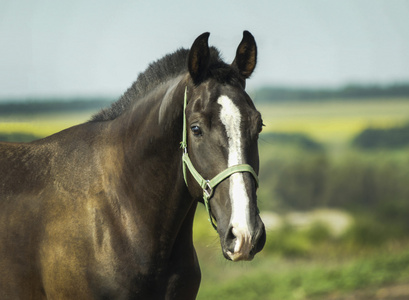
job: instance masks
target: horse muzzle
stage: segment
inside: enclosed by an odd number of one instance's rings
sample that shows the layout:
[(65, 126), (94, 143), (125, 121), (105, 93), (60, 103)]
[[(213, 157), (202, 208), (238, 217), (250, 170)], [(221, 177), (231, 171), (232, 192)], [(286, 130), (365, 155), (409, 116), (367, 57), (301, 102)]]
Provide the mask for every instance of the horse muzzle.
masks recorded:
[(260, 252), (263, 248), (265, 244), (266, 240), (266, 234), (264, 225), (259, 216), (257, 218), (257, 225), (255, 229), (250, 232), (248, 229), (239, 227), (234, 225), (230, 227), (226, 234), (224, 238), (224, 243), (222, 243), (223, 253), (226, 259), (233, 261), (251, 261), (254, 257), (256, 253)]

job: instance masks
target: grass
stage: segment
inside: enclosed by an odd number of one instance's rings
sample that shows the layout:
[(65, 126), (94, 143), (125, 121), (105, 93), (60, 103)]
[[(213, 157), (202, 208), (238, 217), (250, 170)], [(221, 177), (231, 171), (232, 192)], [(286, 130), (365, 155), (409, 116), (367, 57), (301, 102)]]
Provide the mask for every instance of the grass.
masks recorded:
[[(308, 230), (299, 230), (286, 226), (279, 230), (269, 231), (267, 237), (267, 243), (263, 252), (259, 253), (252, 262), (244, 262), (234, 263), (226, 261), (222, 256), (217, 236), (206, 221), (206, 215), (203, 209), (199, 207), (194, 227), (195, 243), (202, 271), (202, 282), (197, 299), (272, 299), (287, 300), (310, 299), (329, 299), (330, 295), (342, 295), (358, 290), (376, 290), (385, 285), (409, 282), (409, 242), (407, 238), (398, 240), (382, 236), (378, 237), (375, 232), (376, 228), (366, 228), (367, 224), (378, 222), (378, 220), (357, 219), (357, 226), (348, 231), (342, 236), (335, 238), (324, 228), (320, 226), (313, 226)], [(368, 236), (368, 231), (375, 233)]]
[(327, 295), (335, 293), (341, 294), (364, 288), (376, 288), (386, 284), (404, 281), (409, 279), (409, 251), (405, 250), (398, 253), (379, 253), (364, 257), (355, 258), (345, 263), (330, 260), (311, 263), (305, 260), (284, 260), (271, 257), (262, 257), (263, 262), (258, 262), (258, 267), (254, 269), (241, 268), (241, 275), (232, 277), (218, 284), (208, 281), (203, 282), (197, 299), (278, 299), (282, 300), (313, 299), (323, 298)]

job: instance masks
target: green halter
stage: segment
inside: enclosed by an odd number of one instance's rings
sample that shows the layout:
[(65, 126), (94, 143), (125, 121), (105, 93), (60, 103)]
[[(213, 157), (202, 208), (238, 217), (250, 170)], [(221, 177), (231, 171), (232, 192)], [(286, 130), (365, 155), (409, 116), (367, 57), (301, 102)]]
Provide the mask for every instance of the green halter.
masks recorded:
[(194, 167), (188, 155), (187, 150), (187, 141), (186, 118), (187, 92), (187, 88), (186, 86), (184, 96), (183, 119), (183, 139), (181, 143), (181, 147), (183, 150), (182, 158), (183, 164), (183, 174), (186, 185), (187, 185), (186, 172), (186, 166), (192, 175), (203, 190), (203, 198), (206, 209), (209, 215), (209, 221), (215, 230), (217, 230), (217, 227), (213, 220), (210, 206), (209, 201), (213, 194), (214, 189), (217, 185), (230, 176), (235, 173), (242, 172), (248, 172), (252, 175), (255, 180), (257, 187), (259, 183), (258, 177), (254, 170), (250, 165), (246, 164), (241, 164), (232, 166), (226, 169), (218, 174), (210, 180), (204, 179)]

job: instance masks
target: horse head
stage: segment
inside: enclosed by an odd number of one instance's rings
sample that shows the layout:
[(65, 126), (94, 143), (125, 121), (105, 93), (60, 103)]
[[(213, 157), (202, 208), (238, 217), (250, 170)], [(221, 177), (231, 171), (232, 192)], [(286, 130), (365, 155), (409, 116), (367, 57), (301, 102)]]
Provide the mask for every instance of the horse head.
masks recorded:
[[(208, 46), (209, 33), (202, 34), (194, 42), (189, 52), (188, 61), (189, 76), (187, 85), (185, 117), (186, 145), (185, 152), (189, 153), (189, 160), (192, 166), (186, 174), (186, 181), (190, 194), (199, 201), (208, 201), (210, 220), (215, 219), (223, 253), (226, 258), (234, 261), (241, 260), (251, 260), (257, 252), (261, 251), (264, 246), (266, 238), (264, 225), (259, 215), (256, 192), (258, 185), (257, 175), (259, 170), (258, 137), (263, 125), (260, 113), (256, 109), (250, 97), (245, 91), (245, 80), (250, 77), (256, 66), (257, 54), (257, 48), (253, 36), (245, 30), (242, 40), (237, 49), (235, 58), (231, 64), (227, 64), (214, 57), (214, 49)], [(197, 177), (208, 179), (218, 177), (226, 169), (230, 170), (218, 180), (216, 186), (206, 186), (207, 182), (198, 183)], [(200, 174), (196, 177), (194, 173)]]

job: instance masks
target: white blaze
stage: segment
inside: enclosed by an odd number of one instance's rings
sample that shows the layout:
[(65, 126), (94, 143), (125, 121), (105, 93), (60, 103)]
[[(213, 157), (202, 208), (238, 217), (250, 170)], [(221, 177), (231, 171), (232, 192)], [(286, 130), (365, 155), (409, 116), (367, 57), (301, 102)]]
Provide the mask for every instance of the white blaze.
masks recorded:
[[(249, 228), (249, 222), (250, 218), (249, 213), (249, 206), (250, 200), (245, 187), (243, 175), (242, 173), (235, 173), (230, 176), (230, 186), (229, 193), (231, 201), (232, 210), (231, 223), (233, 227), (233, 233), (237, 238), (235, 246), (234, 253), (229, 253), (232, 260), (239, 259), (244, 255), (248, 254), (251, 248), (251, 236)], [(220, 119), (226, 129), (228, 140), (228, 167), (235, 165), (244, 163), (242, 152), (242, 146), (240, 126), (241, 124), (241, 115), (238, 108), (228, 96), (220, 96), (217, 103), (221, 105)]]

